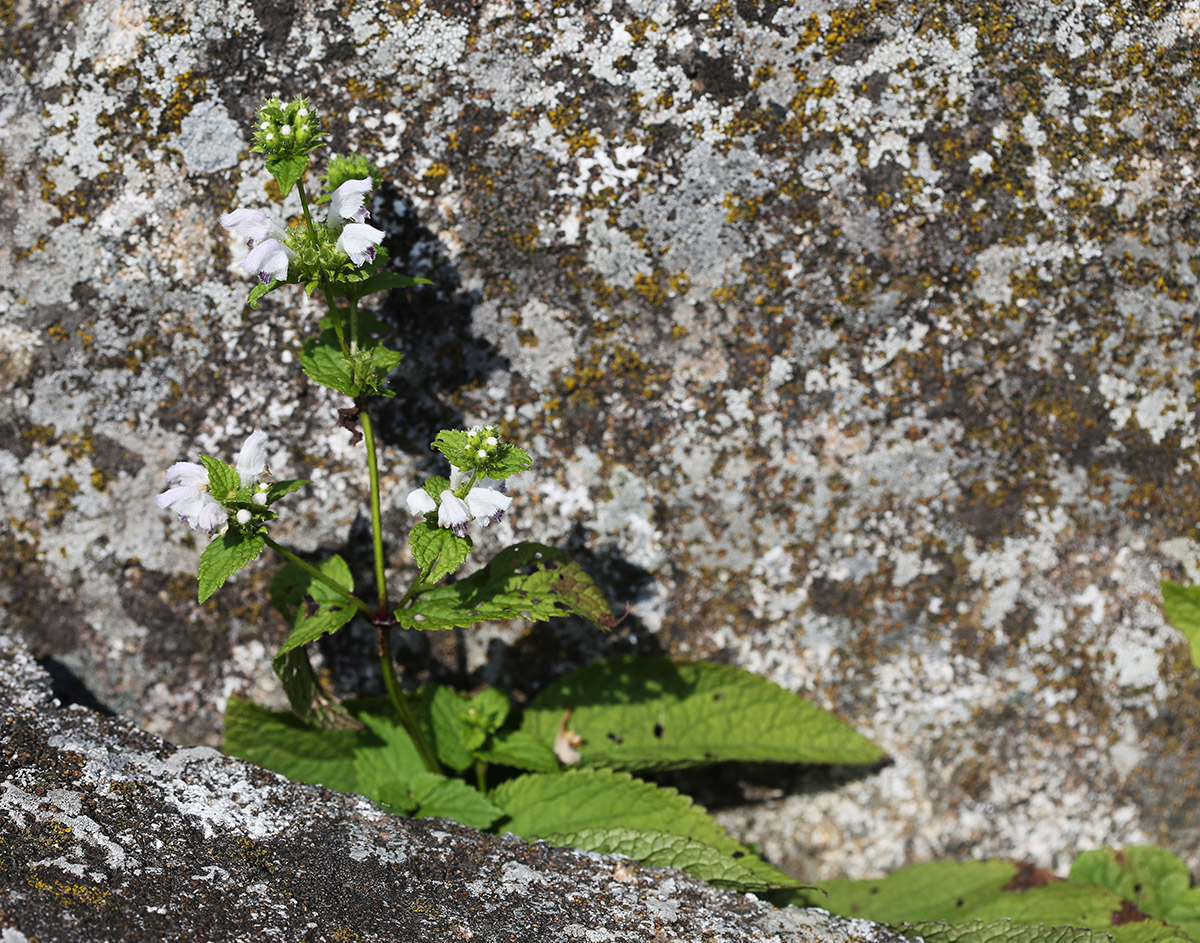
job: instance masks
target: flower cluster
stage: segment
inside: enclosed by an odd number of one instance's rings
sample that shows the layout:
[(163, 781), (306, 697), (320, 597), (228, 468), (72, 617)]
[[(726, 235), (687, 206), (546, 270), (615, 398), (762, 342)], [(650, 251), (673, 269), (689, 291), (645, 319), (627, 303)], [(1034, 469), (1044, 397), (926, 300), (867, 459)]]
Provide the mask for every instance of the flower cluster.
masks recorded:
[(221, 225), (246, 241), (251, 251), (241, 265), (264, 285), (276, 280), (306, 282), (324, 277), (332, 277), (347, 260), (357, 267), (373, 262), (385, 232), (364, 222), (370, 215), (363, 202), (373, 182), (368, 178), (344, 181), (329, 197), (329, 209), (324, 226), (314, 224), (317, 231), (310, 235), (307, 226), (286, 230), (260, 210), (240, 208), (220, 216)]
[(506, 493), (505, 483), (482, 477), (475, 472), (452, 465), (448, 487), (442, 489), (436, 498), (423, 488), (416, 489), (407, 496), (407, 505), (411, 513), (420, 517), (436, 511), (438, 526), (450, 529), (459, 537), (465, 537), (467, 524), (474, 521), (485, 527), (490, 523), (497, 523), (513, 501)]
[(306, 99), (297, 98), (286, 104), (277, 98), (267, 99), (259, 110), (254, 135), (254, 151), (265, 153), (275, 158), (286, 158), (301, 154), (307, 154), (322, 144), (325, 136), (317, 116)]
[[(177, 462), (167, 469), (168, 490), (158, 495), (157, 503), (160, 508), (172, 510), (178, 515), (181, 523), (188, 523), (193, 529), (198, 527), (212, 535), (228, 527), (228, 511), (212, 493), (208, 470), (203, 465), (192, 462)], [(250, 500), (255, 505), (261, 507), (267, 504), (267, 485), (259, 480), (266, 472), (267, 435), (260, 430), (255, 430), (246, 440), (239, 452), (234, 467), (239, 477), (242, 489), (258, 485)], [(242, 508), (236, 512), (235, 519), (241, 525), (248, 524), (253, 516), (249, 510)]]

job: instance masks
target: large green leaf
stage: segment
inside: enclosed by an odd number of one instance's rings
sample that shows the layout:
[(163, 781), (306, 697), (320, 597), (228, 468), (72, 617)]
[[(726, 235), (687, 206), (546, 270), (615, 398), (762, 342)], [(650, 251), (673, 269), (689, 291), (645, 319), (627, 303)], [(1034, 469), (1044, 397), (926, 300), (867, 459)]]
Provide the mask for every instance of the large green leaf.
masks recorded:
[(1005, 860), (986, 861), (940, 861), (915, 865), (900, 869), (885, 878), (873, 880), (837, 879), (821, 882), (818, 888), (806, 888), (798, 891), (786, 901), (802, 906), (817, 906), (837, 914), (888, 923), (967, 919), (974, 910), (994, 899), (1019, 873), (1017, 863)]
[(1165, 849), (1154, 846), (1130, 846), (1119, 852), (1108, 848), (1084, 852), (1075, 859), (1069, 877), (1069, 881), (1098, 885), (1110, 889), (1137, 907), (1141, 912), (1176, 926), (1194, 940), (1200, 940), (1200, 888), (1193, 887), (1188, 868), (1177, 856)]
[(550, 773), (558, 771), (560, 767), (559, 762), (551, 748), (524, 731), (518, 730), (502, 732), (493, 736), (483, 749), (477, 751), (476, 757), (484, 762), (508, 766), (525, 771)]
[(989, 922), (974, 921), (958, 924), (924, 922), (894, 926), (898, 931), (909, 937), (920, 937), (927, 943), (1112, 943), (1107, 933), (1071, 927), (1024, 923), (1008, 920), (997, 920)]
[(649, 866), (683, 870), (715, 886), (747, 892), (762, 892), (779, 889), (779, 884), (762, 878), (754, 864), (746, 864), (756, 859), (737, 859), (711, 845), (668, 832), (622, 828), (592, 828), (570, 833), (557, 833), (544, 836), (544, 840), (555, 846), (580, 848), (600, 853), (625, 855)]
[(462, 580), (422, 592), (410, 608), (397, 610), (395, 616), (404, 628), (437, 629), (468, 627), (480, 622), (513, 619), (538, 621), (574, 613), (602, 626), (609, 626), (614, 622), (603, 595), (580, 566), (561, 551), (534, 542), (523, 542), (502, 550), (484, 567)]
[(860, 764), (877, 762), (885, 753), (832, 714), (765, 679), (735, 667), (701, 662), (679, 662), (664, 658), (628, 656), (600, 661), (559, 679), (539, 694), (526, 710), (521, 728), (552, 747), (569, 712), (569, 729), (584, 739), (578, 750), (583, 765), (633, 770), (643, 769), (664, 770), (728, 761)]
[(247, 700), (232, 697), (227, 701), (225, 719), (226, 735), (224, 748), (227, 753), (265, 767), (294, 780), (320, 784), (342, 792), (359, 792), (359, 784), (354, 765), (355, 751), (370, 734), (360, 730), (322, 730), (307, 726), (290, 712), (270, 712)]
[(1200, 586), (1176, 584), (1168, 580), (1162, 580), (1160, 584), (1163, 600), (1164, 613), (1168, 622), (1184, 633), (1189, 643), (1193, 665), (1200, 670)]
[(202, 604), (236, 571), (258, 557), (265, 546), (263, 537), (259, 534), (247, 535), (230, 529), (211, 540), (202, 554), (198, 570), (198, 599)]
[(467, 783), (426, 770), (419, 753), (411, 738), (390, 712), (358, 710), (357, 717), (375, 736), (376, 741), (360, 744), (354, 751), (353, 762), (361, 793), (396, 811), (423, 816), (449, 817), (469, 827), (488, 828), (502, 815), (501, 810)]
[(752, 871), (764, 884), (776, 888), (794, 887), (796, 882), (764, 862), (728, 834), (707, 811), (673, 789), (638, 780), (626, 773), (592, 769), (577, 769), (558, 774), (525, 774), (501, 784), (489, 796), (508, 816), (502, 828), (530, 840), (617, 828), (677, 835), (711, 847)]

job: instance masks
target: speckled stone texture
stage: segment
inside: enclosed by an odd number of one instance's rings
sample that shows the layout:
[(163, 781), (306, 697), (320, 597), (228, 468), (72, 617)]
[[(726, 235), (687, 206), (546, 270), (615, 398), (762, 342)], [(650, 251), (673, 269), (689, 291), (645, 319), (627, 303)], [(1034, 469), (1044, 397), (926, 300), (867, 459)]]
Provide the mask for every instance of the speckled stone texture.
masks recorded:
[[(0, 18), (7, 55), (0, 67), (0, 377), (0, 591), (13, 624), (53, 670), (79, 678), (97, 700), (176, 744), (219, 744), (223, 698), (236, 691), (279, 704), (268, 661), (284, 630), (263, 599), (274, 565), (254, 567), (202, 608), (191, 600), (200, 540), (152, 504), (169, 463), (208, 452), (229, 458), (254, 426), (269, 432), (276, 475), (314, 479), (273, 532), (306, 553), (347, 552), (363, 585), (364, 471), (334, 411), (346, 403), (302, 378), (295, 353), (322, 310), (293, 289), (247, 312), (240, 249), (216, 224), (221, 211), (268, 202), (272, 186), (249, 142), (248, 122), (264, 94), (310, 94), (339, 148), (378, 154), (388, 181), (372, 207), (398, 265), (437, 284), (378, 301), (408, 359), (379, 413), (387, 521), (405, 524), (404, 494), (438, 466), (427, 445), (441, 424), (498, 421), (536, 456), (510, 515), (481, 542), (480, 557), (509, 539), (539, 538), (571, 548), (629, 613), (611, 646), (723, 659), (758, 671), (838, 712), (886, 748), (896, 763), (867, 777), (743, 769), (686, 784), (778, 865), (803, 878), (876, 874), (916, 860), (965, 855), (1026, 857), (1061, 870), (1081, 847), (1159, 840), (1200, 869), (1200, 687), (1181, 638), (1162, 623), (1157, 579), (1200, 577), (1196, 524), (1197, 244), (1198, 3), (821, 2), (622, 0), (594, 3), (125, 1), (10, 5)], [(549, 632), (514, 624), (402, 645), (411, 672), (535, 685), (602, 647), (579, 625)], [(324, 671), (343, 693), (379, 683), (350, 653), (370, 635), (356, 627), (322, 651)], [(388, 548), (397, 573), (410, 564), (401, 530)]]
[(312, 943), (365, 940), (373, 943), (476, 940), (485, 943), (673, 941), (688, 943), (900, 943), (904, 939), (872, 923), (831, 918), (822, 911), (773, 908), (750, 897), (717, 891), (678, 872), (641, 868), (630, 860), (530, 845), (510, 835), (498, 838), (440, 819), (404, 819), (384, 814), (367, 801), (292, 782), (204, 747), (175, 748), (120, 719), (106, 718), (80, 707), (64, 710), (50, 697), (48, 680), (21, 643), (0, 632), (0, 774), (0, 935), (5, 943), (248, 943), (274, 939)]

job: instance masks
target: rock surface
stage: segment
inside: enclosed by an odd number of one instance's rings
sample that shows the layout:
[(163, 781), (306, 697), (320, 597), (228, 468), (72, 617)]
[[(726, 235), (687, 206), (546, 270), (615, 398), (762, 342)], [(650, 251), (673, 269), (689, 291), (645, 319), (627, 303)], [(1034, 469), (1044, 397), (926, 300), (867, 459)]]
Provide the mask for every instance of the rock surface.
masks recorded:
[(50, 697), (48, 679), (18, 640), (0, 632), (0, 772), (0, 937), (7, 943), (131, 943), (370, 940), (379, 943), (419, 940), (536, 941), (679, 941), (683, 943), (895, 943), (904, 939), (872, 923), (834, 919), (820, 911), (776, 910), (765, 903), (708, 887), (680, 873), (642, 868), (626, 859), (575, 852), (479, 833), (445, 820), (388, 817), (366, 800), (296, 783), (204, 747), (176, 748), (118, 718), (106, 718), (81, 708), (64, 709)]
[[(381, 303), (409, 358), (394, 382), (400, 395), (380, 409), (388, 521), (405, 525), (404, 494), (437, 467), (426, 446), (441, 424), (497, 419), (537, 457), (511, 514), (480, 549), (527, 537), (570, 545), (630, 614), (618, 644), (735, 661), (836, 710), (896, 757), (888, 770), (817, 791), (806, 774), (730, 786), (726, 824), (797, 876), (863, 875), (943, 855), (1016, 856), (1061, 869), (1081, 847), (1159, 840), (1200, 868), (1200, 684), (1156, 602), (1159, 576), (1198, 578), (1196, 433), (1197, 115), (1200, 14), (1195, 3), (1014, 3), (619, 0), (558, 4), (306, 0), (288, 8), (242, 0), (18, 3), (0, 21), (8, 56), (0, 66), (0, 378), (0, 593), (35, 654), (81, 679), (97, 700), (174, 743), (217, 745), (225, 696), (278, 697), (267, 663), (283, 629), (263, 602), (272, 567), (264, 563), (198, 609), (191, 581), (201, 544), (151, 504), (170, 463), (206, 452), (229, 457), (254, 426), (272, 435), (275, 473), (314, 479), (274, 532), (305, 552), (343, 552), (363, 535), (364, 473), (330, 397), (300, 376), (294, 354), (321, 311), (294, 290), (247, 312), (237, 249), (215, 221), (232, 206), (268, 204), (268, 178), (249, 146), (249, 122), (264, 94), (311, 95), (339, 148), (379, 155), (388, 182), (373, 208), (396, 261), (437, 285)], [(477, 670), (531, 684), (598, 647), (575, 627), (533, 635), (516, 624), (434, 642), (437, 671)], [(376, 683), (334, 646), (325, 664), (346, 692)], [(409, 561), (400, 535), (389, 545), (396, 569)]]

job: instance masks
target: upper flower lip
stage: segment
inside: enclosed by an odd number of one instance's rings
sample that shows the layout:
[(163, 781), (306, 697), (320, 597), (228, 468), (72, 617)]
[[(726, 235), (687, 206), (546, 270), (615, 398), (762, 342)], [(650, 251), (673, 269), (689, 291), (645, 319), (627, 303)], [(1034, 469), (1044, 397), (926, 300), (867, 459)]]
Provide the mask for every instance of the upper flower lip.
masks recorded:
[(360, 224), (371, 216), (363, 204), (366, 195), (372, 187), (372, 180), (368, 178), (347, 180), (334, 190), (330, 197), (330, 204), (327, 216), (327, 225), (334, 231), (341, 229), (345, 221)]

